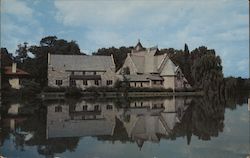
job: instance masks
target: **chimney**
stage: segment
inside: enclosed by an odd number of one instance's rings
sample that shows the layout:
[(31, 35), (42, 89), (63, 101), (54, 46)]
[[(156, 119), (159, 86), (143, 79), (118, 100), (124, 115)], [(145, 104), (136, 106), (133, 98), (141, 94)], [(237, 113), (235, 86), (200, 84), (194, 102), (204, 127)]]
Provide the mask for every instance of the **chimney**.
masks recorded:
[(52, 54), (48, 53), (48, 65), (52, 64), (51, 63), (51, 55)]
[(13, 62), (12, 65), (12, 73), (16, 73), (17, 64)]

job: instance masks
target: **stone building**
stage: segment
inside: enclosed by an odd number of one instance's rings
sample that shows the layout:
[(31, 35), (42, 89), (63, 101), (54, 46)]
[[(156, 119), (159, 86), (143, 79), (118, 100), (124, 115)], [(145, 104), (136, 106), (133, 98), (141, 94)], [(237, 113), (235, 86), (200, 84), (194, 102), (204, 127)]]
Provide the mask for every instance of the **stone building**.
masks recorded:
[(149, 48), (144, 48), (139, 40), (137, 44), (132, 52), (128, 54), (126, 59), (122, 67), (116, 73), (122, 75), (130, 82), (130, 86), (135, 87), (159, 87), (177, 89), (186, 87), (190, 87), (179, 66), (175, 65), (172, 61), (167, 54), (158, 54), (159, 51), (157, 47)]
[(73, 86), (84, 89), (88, 87), (94, 86), (98, 87), (99, 86), (113, 86), (117, 78), (115, 71), (115, 64), (112, 56), (98, 56), (76, 55), (62, 55), (48, 54), (48, 86), (53, 87), (66, 87)]

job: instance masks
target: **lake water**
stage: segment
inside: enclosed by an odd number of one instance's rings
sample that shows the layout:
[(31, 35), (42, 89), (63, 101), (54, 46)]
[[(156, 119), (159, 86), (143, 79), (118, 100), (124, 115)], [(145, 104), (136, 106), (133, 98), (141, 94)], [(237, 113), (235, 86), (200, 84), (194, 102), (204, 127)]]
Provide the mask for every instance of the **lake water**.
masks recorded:
[(48, 101), (8, 102), (2, 104), (0, 140), (0, 155), (10, 158), (45, 157), (76, 158), (137, 158), (141, 157), (150, 158), (165, 158), (167, 157), (176, 158), (246, 158), (249, 154), (250, 149), (249, 122), (250, 118), (246, 99), (221, 101), (215, 100), (209, 101), (203, 98), (182, 98), (175, 97), (171, 98), (145, 99), (132, 99), (126, 100), (122, 99), (104, 100), (68, 100)]

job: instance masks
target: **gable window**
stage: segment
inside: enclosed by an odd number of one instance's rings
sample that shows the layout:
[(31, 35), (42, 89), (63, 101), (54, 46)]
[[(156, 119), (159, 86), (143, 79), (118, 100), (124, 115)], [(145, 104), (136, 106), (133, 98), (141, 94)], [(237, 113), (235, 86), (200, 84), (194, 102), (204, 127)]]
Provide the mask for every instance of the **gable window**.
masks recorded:
[(178, 70), (177, 75), (177, 79), (180, 80), (181, 78), (181, 74)]
[(95, 80), (95, 85), (99, 85), (99, 81), (97, 80)]
[(113, 109), (113, 106), (112, 105), (108, 105), (107, 104), (106, 109), (109, 110)]
[(56, 80), (56, 85), (61, 86), (62, 84), (62, 80)]
[(62, 112), (62, 107), (60, 106), (56, 106), (55, 108), (55, 112)]
[(107, 80), (107, 85), (112, 85), (113, 83), (113, 81), (111, 80)]
[(83, 107), (83, 111), (87, 111), (87, 105), (84, 105)]
[(83, 85), (88, 85), (87, 80), (83, 80)]
[(99, 105), (95, 105), (94, 107), (94, 111), (98, 111), (99, 109)]
[(123, 67), (123, 74), (125, 74), (129, 75), (130, 74), (130, 70), (129, 67), (125, 67), (124, 69)]

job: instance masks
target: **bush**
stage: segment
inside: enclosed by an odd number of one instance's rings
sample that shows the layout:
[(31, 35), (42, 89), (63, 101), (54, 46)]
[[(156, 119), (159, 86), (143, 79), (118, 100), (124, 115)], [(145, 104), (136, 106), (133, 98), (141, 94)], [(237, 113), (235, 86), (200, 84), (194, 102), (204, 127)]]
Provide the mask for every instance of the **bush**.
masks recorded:
[(193, 88), (183, 88), (175, 89), (175, 92), (195, 92), (196, 90), (196, 89), (192, 87)]
[(45, 92), (65, 92), (66, 90), (66, 88), (64, 87), (46, 87), (42, 90)]
[(128, 90), (128, 92), (173, 92), (173, 89), (171, 88), (166, 89), (164, 88), (157, 88), (143, 87), (130, 87)]
[(66, 87), (65, 96), (68, 97), (70, 96), (71, 97), (79, 97), (83, 94), (81, 94), (82, 90), (80, 88), (74, 87), (68, 87), (67, 89)]
[(96, 93), (101, 92), (117, 92), (118, 89), (113, 87), (89, 87), (87, 88), (83, 91), (90, 92), (98, 92)]
[(20, 92), (22, 95), (23, 96), (33, 96), (41, 92), (41, 88), (39, 84), (33, 81), (27, 80), (23, 80), (22, 82), (22, 86), (20, 90)]

